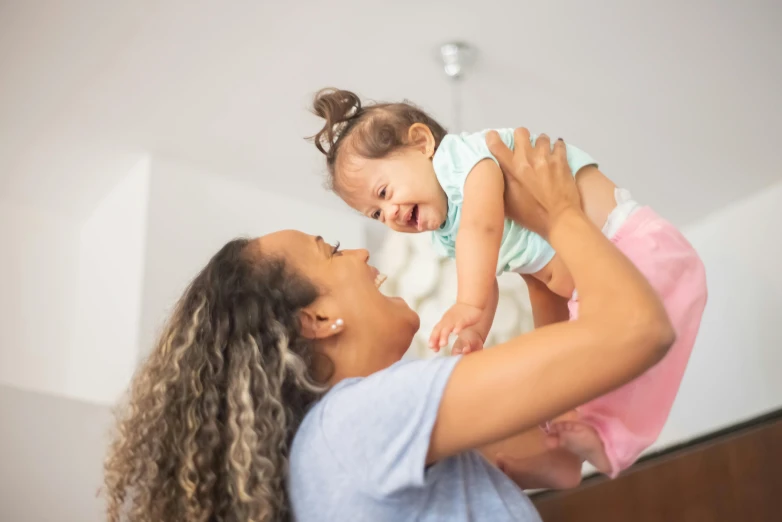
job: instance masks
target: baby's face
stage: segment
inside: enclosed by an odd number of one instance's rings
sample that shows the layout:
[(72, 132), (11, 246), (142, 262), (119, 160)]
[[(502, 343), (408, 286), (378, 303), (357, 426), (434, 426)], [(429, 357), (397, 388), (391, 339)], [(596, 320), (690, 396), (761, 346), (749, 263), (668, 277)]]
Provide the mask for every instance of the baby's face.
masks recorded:
[(357, 157), (347, 158), (337, 174), (337, 186), (340, 197), (353, 208), (366, 216), (379, 221), (396, 231), (410, 233), (417, 233), (436, 230), (444, 223), (447, 215), (447, 198), (436, 178), (431, 159), (422, 152), (413, 148), (407, 148), (381, 159), (369, 159)]

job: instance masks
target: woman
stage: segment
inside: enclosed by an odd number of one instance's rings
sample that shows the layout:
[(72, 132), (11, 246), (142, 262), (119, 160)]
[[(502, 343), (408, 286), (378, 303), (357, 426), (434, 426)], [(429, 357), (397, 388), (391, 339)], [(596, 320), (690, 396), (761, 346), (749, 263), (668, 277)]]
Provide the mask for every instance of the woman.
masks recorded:
[[(530, 502), (515, 484), (474, 450), (491, 446), (501, 452), (503, 442), (638, 376), (664, 355), (674, 336), (660, 301), (632, 265), (584, 218), (561, 140), (551, 153), (548, 137), (538, 138), (536, 147), (519, 147), (513, 154), (493, 135), (487, 138), (506, 175), (506, 209), (510, 216), (548, 238), (574, 276), (582, 303), (579, 320), (545, 327), (488, 350), (466, 356), (399, 363), (420, 323), (404, 300), (386, 297), (378, 291), (379, 279), (364, 250), (341, 251), (317, 238), (293, 231), (280, 232), (252, 241), (235, 240), (222, 248), (185, 292), (152, 355), (135, 378), (128, 407), (106, 463), (109, 520), (149, 521), (396, 520), (539, 520)], [(529, 144), (527, 131), (519, 128), (515, 142)]]

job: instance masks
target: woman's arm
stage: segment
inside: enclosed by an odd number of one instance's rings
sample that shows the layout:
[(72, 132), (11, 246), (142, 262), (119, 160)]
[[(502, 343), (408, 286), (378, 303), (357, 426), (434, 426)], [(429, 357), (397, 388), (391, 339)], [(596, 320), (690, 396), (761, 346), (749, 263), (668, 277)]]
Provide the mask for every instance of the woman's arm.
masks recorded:
[[(580, 483), (582, 464), (577, 456), (561, 448), (553, 449), (547, 447), (544, 442), (545, 434), (538, 426), (522, 433), (481, 448), (481, 452), (487, 460), (497, 465), (523, 489), (547, 488), (564, 489), (575, 487)], [(531, 304), (535, 328), (569, 320), (569, 313), (566, 299), (551, 292), (545, 284), (531, 275), (524, 274), (522, 277), (527, 285)]]
[(558, 142), (552, 155), (549, 140), (544, 136), (538, 138), (533, 155), (526, 130), (517, 130), (515, 154), (495, 141), (490, 144), (506, 175), (506, 213), (546, 237), (558, 253), (573, 276), (580, 295), (580, 314), (577, 320), (543, 327), (496, 347), (463, 358), (456, 366), (445, 389), (432, 435), (427, 460), (431, 462), (470, 449), (484, 446), (522, 432), (624, 384), (660, 360), (673, 342), (674, 333), (663, 307), (655, 293), (637, 270), (587, 219), (580, 208), (575, 183), (567, 165), (563, 143)]

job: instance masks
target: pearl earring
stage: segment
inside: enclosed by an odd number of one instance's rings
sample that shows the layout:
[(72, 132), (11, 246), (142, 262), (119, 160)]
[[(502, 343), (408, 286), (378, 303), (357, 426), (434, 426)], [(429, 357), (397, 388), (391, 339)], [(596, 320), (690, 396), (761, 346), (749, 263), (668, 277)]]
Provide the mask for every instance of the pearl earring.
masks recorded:
[(340, 318), (338, 318), (335, 322), (335, 323), (331, 325), (331, 329), (335, 331), (338, 327), (343, 325), (344, 323), (344, 321)]

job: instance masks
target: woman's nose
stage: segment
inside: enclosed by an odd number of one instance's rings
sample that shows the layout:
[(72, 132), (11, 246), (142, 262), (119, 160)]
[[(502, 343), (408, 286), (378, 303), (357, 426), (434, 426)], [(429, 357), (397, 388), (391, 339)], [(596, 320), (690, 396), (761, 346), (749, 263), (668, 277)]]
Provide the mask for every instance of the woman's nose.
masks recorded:
[(368, 262), (370, 257), (369, 251), (365, 249), (354, 249), (350, 251), (351, 254), (357, 256), (360, 260), (364, 262)]

